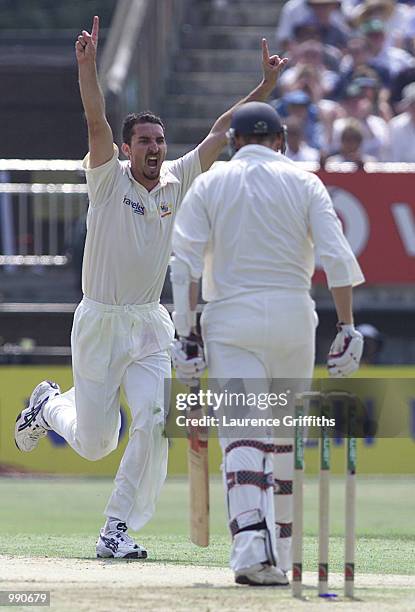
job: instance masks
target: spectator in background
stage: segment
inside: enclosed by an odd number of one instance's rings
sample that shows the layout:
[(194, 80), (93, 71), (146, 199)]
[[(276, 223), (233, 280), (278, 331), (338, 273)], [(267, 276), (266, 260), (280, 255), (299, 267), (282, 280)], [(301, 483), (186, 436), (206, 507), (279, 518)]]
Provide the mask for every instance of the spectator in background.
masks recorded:
[(296, 46), (310, 40), (316, 40), (321, 42), (320, 32), (315, 20), (312, 16), (304, 18), (304, 20), (293, 26), (292, 31), (292, 36), (287, 42), (287, 50), (291, 51), (295, 50)]
[(346, 44), (347, 39), (349, 32), (345, 17), (341, 10), (341, 0), (289, 0), (283, 6), (281, 12), (276, 32), (276, 36), (277, 44), (280, 50), (288, 48), (289, 42), (293, 39), (294, 29), (297, 26), (311, 21), (315, 23), (319, 31), (322, 38), (322, 42), (342, 47)]
[(401, 106), (403, 112), (392, 119), (389, 124), (390, 130), (390, 146), (391, 152), (390, 159), (394, 162), (406, 162), (411, 163), (415, 162), (415, 81), (403, 89), (403, 96)]
[(374, 19), (363, 23), (361, 26), (361, 31), (367, 42), (369, 55), (369, 62), (372, 67), (388, 70), (389, 76), (389, 86), (394, 78), (403, 70), (415, 66), (415, 58), (403, 49), (389, 45), (386, 38), (386, 27), (384, 22), (379, 19)]
[(344, 117), (335, 120), (332, 126), (332, 130), (328, 138), (327, 149), (335, 154), (340, 148), (340, 136), (349, 118), (354, 118), (359, 122), (363, 135), (362, 150), (363, 154), (368, 155), (379, 161), (389, 161), (389, 135), (388, 124), (380, 117), (374, 114), (373, 103), (370, 98), (365, 94), (364, 89), (354, 82), (347, 87), (342, 104)]
[(357, 4), (352, 12), (352, 23), (355, 27), (359, 27), (364, 23), (374, 19), (379, 19), (385, 24), (385, 37), (387, 44), (399, 47), (404, 47), (406, 39), (408, 38), (410, 21), (414, 12), (412, 7), (395, 0), (365, 0)]
[(320, 157), (320, 153), (318, 149), (311, 147), (305, 142), (302, 125), (298, 118), (292, 116), (287, 118), (285, 122), (287, 133), (286, 132), (287, 142), (287, 148), (285, 154), (287, 157), (293, 161), (310, 162), (319, 162)]
[(325, 164), (350, 162), (355, 164), (357, 169), (363, 169), (364, 164), (368, 161), (376, 161), (374, 158), (364, 154), (362, 150), (362, 145), (364, 137), (362, 128), (359, 122), (355, 119), (346, 119), (340, 137), (340, 148), (338, 153), (327, 158)]
[(289, 41), (287, 52), (294, 58), (298, 46), (307, 41), (316, 41), (324, 45), (324, 55), (323, 60), (326, 67), (331, 70), (338, 71), (339, 65), (342, 57), (342, 53), (338, 47), (323, 42), (321, 32), (314, 19), (310, 18), (305, 21), (297, 25), (293, 29), (293, 38)]
[(393, 81), (390, 92), (390, 101), (395, 113), (400, 113), (399, 105), (402, 99), (403, 90), (406, 86), (415, 81), (415, 66), (401, 71)]
[(380, 116), (387, 122), (393, 117), (393, 111), (389, 102), (390, 92), (389, 88), (382, 87), (376, 72), (369, 67), (362, 67), (354, 73), (353, 83), (360, 87), (362, 94), (370, 100), (372, 104), (372, 110), (374, 114)]
[[(305, 42), (301, 55), (304, 59), (282, 75), (282, 101), (278, 102), (276, 106), (284, 117), (302, 112), (291, 107), (287, 112), (284, 108), (284, 101), (292, 100), (295, 104), (307, 99), (304, 93), (309, 97), (309, 108), (308, 112), (316, 123), (315, 132), (318, 138), (310, 137), (310, 127), (304, 126), (306, 141), (310, 147), (321, 149), (331, 134), (333, 122), (344, 114), (339, 104), (330, 98), (332, 86), (338, 77), (334, 72), (326, 69), (322, 61), (321, 50), (321, 44), (316, 41)], [(311, 62), (307, 63), (307, 49), (310, 49)], [(313, 58), (313, 49), (315, 53)]]
[[(374, 109), (374, 113), (377, 114), (387, 121), (393, 116), (393, 111), (389, 102), (390, 96), (390, 92), (389, 87), (384, 84), (389, 82), (388, 73), (385, 72), (386, 76), (383, 80), (381, 73), (364, 61), (362, 61), (355, 64), (349, 63), (349, 67), (346, 72), (342, 72), (339, 80), (333, 93), (333, 97), (336, 99), (343, 97), (345, 90), (352, 82), (360, 86), (364, 94), (371, 99)], [(355, 42), (358, 41), (366, 45), (363, 39), (354, 39)], [(362, 60), (368, 59), (363, 55)]]
[(323, 44), (330, 45), (341, 49), (345, 48), (350, 32), (345, 20), (340, 11), (341, 2), (335, 2), (332, 0), (308, 0), (307, 3), (312, 12), (312, 16), (318, 28), (321, 40)]
[(310, 40), (302, 43), (292, 50), (292, 60), (294, 65), (285, 69), (280, 78), (279, 85), (283, 91), (289, 91), (295, 89), (302, 89), (307, 91), (315, 102), (322, 98), (329, 96), (334, 89), (339, 78), (336, 72), (328, 68), (325, 62), (324, 47), (322, 43), (316, 40)]
[(319, 71), (317, 67), (311, 64), (300, 64), (293, 68), (292, 72), (288, 76), (283, 87), (281, 87), (282, 96), (294, 91), (302, 91), (308, 95), (312, 103), (316, 104), (325, 96), (325, 86), (323, 82), (323, 71)]
[(371, 60), (370, 50), (368, 41), (362, 34), (349, 39), (346, 52), (340, 63), (339, 71), (340, 77), (337, 90), (334, 94), (336, 98), (341, 97), (346, 87), (350, 84), (353, 79), (354, 74), (360, 70), (365, 69), (369, 67), (375, 71), (382, 85), (389, 88), (390, 80), (390, 74), (388, 69), (382, 66), (374, 65)]
[(311, 147), (318, 149), (322, 146), (324, 139), (323, 127), (319, 118), (319, 112), (317, 106), (313, 104), (309, 95), (305, 92), (301, 90), (294, 90), (283, 95), (282, 98), (271, 101), (271, 105), (275, 108), (284, 120), (289, 117), (295, 117), (302, 129), (306, 143)]

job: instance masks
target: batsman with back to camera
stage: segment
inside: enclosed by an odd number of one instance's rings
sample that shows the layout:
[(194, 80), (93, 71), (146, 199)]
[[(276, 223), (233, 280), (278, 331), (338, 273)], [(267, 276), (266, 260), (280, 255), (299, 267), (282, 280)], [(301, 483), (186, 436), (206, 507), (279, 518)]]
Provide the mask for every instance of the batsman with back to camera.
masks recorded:
[[(31, 452), (50, 428), (60, 434), (80, 456), (93, 461), (106, 456), (117, 447), (120, 425), (120, 385), (124, 387), (132, 418), (129, 440), (115, 479), (115, 486), (105, 510), (106, 522), (98, 539), (96, 551), (98, 557), (146, 558), (147, 552), (126, 533), (128, 527), (138, 531), (153, 515), (156, 501), (167, 473), (167, 440), (163, 435), (165, 417), (164, 381), (172, 376), (168, 349), (174, 337), (174, 328), (167, 312), (159, 302), (171, 250), (171, 237), (174, 219), (183, 198), (195, 177), (208, 169), (223, 149), (233, 109), (220, 116), (203, 142), (187, 155), (172, 162), (165, 162), (166, 150), (165, 130), (161, 119), (149, 112), (130, 115), (124, 120), (122, 151), (129, 162), (120, 162), (111, 129), (106, 119), (104, 101), (98, 82), (96, 65), (99, 19), (94, 17), (92, 32), (83, 31), (75, 43), (81, 96), (88, 126), (89, 152), (84, 160), (89, 196), (86, 242), (83, 263), (83, 298), (75, 313), (71, 338), (74, 387), (63, 394), (56, 383), (44, 380), (33, 390), (29, 405), (16, 420), (15, 441), (20, 450)], [(263, 79), (256, 89), (234, 107), (247, 101), (267, 99), (274, 87), (285, 60), (269, 55), (267, 44), (263, 39)]]
[[(363, 346), (361, 334), (353, 328), (352, 287), (364, 281), (359, 265), (343, 233), (326, 188), (317, 176), (300, 169), (282, 154), (285, 148), (284, 128), (276, 111), (266, 103), (252, 102), (237, 109), (232, 118), (229, 140), (234, 154), (232, 159), (195, 180), (177, 217), (173, 235), (172, 277), (175, 301), (174, 319), (179, 338), (173, 346), (173, 360), (178, 378), (191, 383), (199, 377), (204, 365), (202, 355), (186, 360), (186, 346), (192, 338), (198, 283), (202, 275), (202, 294), (207, 303), (202, 314), (201, 327), (210, 379), (243, 379), (246, 388), (262, 379), (264, 392), (269, 392), (272, 379), (311, 379), (313, 374), (317, 317), (314, 303), (309, 294), (314, 267), (314, 250), (320, 255), (334, 300), (339, 322), (338, 331), (327, 359), (331, 376), (346, 376), (358, 368)], [(291, 567), (293, 447), (291, 439), (266, 437), (247, 439), (230, 438), (219, 428), (223, 459), (223, 475), (230, 530), (233, 538), (230, 563), (237, 583), (255, 585), (287, 585), (286, 573)]]

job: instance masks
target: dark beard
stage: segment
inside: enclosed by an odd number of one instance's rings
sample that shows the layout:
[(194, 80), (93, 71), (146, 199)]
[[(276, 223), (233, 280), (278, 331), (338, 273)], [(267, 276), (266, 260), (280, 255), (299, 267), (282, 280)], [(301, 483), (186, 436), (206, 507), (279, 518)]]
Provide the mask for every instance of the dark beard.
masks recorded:
[(159, 178), (160, 176), (160, 170), (156, 176), (148, 176), (143, 170), (143, 175), (147, 180), (151, 180), (151, 181)]

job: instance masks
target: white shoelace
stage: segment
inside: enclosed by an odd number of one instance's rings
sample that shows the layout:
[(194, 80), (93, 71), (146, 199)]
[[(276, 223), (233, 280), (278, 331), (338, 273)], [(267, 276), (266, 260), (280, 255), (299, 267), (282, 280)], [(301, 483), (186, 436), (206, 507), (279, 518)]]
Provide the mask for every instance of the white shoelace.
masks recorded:
[(120, 540), (125, 543), (134, 546), (135, 544), (134, 540), (126, 533), (122, 532), (116, 532), (115, 536)]

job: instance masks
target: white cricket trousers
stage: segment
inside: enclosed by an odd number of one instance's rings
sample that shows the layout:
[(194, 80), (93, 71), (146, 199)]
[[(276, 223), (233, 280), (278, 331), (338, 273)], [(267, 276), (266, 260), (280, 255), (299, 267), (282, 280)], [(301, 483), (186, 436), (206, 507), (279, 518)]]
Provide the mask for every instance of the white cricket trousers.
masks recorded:
[(139, 529), (154, 515), (155, 505), (167, 473), (168, 444), (164, 435), (165, 411), (168, 407), (168, 387), (171, 371), (170, 357), (167, 350), (174, 337), (174, 328), (166, 309), (157, 302), (141, 305), (114, 306), (98, 303), (84, 296), (75, 313), (71, 338), (74, 387), (48, 402), (44, 411), (45, 419), (52, 429), (62, 436), (77, 453), (88, 460), (99, 460), (117, 448), (120, 426), (120, 388), (122, 384), (131, 412), (131, 424), (128, 443), (115, 479), (115, 487), (105, 510), (105, 516), (119, 518), (135, 531)]
[[(209, 379), (244, 379), (246, 392), (269, 392), (271, 379), (312, 379), (315, 354), (315, 329), (318, 321), (313, 300), (306, 291), (283, 289), (244, 295), (221, 302), (208, 303), (202, 315), (202, 329), (209, 370)], [(293, 473), (293, 440), (289, 438), (257, 438), (253, 440), (238, 440), (226, 436), (226, 430), (219, 433), (223, 455), (222, 467), (230, 527), (233, 537), (230, 566), (236, 571), (270, 559), (269, 546), (277, 553), (278, 565), (287, 571), (291, 566), (292, 481)], [(237, 531), (251, 524), (261, 525), (261, 519), (266, 521), (269, 534), (257, 529)], [(270, 472), (274, 479), (274, 491), (270, 491)]]

